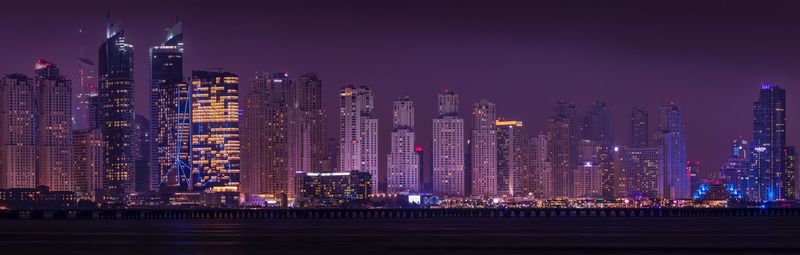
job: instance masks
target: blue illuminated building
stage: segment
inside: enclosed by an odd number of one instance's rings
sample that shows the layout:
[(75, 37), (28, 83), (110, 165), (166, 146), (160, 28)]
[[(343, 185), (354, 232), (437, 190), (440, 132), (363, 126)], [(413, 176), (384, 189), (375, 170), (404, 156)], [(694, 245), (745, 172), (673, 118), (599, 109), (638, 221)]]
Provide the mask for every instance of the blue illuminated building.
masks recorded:
[(758, 101), (753, 103), (753, 137), (751, 145), (751, 168), (747, 178), (745, 191), (748, 198), (756, 200), (773, 200), (789, 198), (785, 195), (792, 194), (793, 186), (792, 174), (786, 173), (785, 156), (786, 138), (785, 117), (786, 103), (785, 90), (773, 84), (762, 84)]

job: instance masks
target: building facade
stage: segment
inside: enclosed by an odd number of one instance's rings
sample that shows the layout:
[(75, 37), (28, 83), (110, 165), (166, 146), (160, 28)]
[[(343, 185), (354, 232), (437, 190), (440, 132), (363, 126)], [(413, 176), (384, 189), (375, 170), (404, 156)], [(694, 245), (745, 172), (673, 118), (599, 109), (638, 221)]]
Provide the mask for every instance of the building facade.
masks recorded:
[(73, 147), (74, 165), (73, 178), (75, 182), (75, 187), (74, 191), (82, 198), (93, 200), (96, 198), (95, 194), (97, 190), (103, 189), (103, 145), (102, 134), (99, 129), (94, 129), (89, 128), (85, 129), (75, 130), (72, 134), (73, 138)]
[(101, 46), (98, 53), (99, 57), (98, 65), (99, 85), (99, 124), (103, 135), (104, 147), (104, 188), (111, 190), (118, 194), (125, 194), (134, 192), (135, 188), (135, 167), (133, 151), (134, 137), (134, 60), (133, 45), (127, 43), (123, 30), (118, 30), (110, 21), (107, 28), (106, 39)]
[(339, 172), (365, 172), (371, 175), (372, 183), (371, 188), (373, 194), (378, 193), (378, 187), (381, 179), (378, 172), (378, 119), (373, 116), (374, 104), (374, 97), (371, 89), (365, 86), (357, 87), (349, 85), (342, 88), (340, 92), (340, 123)]
[(659, 137), (657, 143), (661, 148), (663, 158), (662, 161), (664, 165), (663, 169), (664, 191), (664, 197), (672, 199), (690, 199), (692, 194), (690, 176), (687, 170), (686, 138), (685, 127), (682, 121), (681, 112), (678, 106), (674, 104), (659, 107)]
[(481, 197), (496, 196), (498, 191), (497, 170), (497, 132), (495, 127), (496, 115), (496, 109), (495, 104), (485, 100), (481, 100), (473, 105), (473, 123), (471, 155), (472, 169), (472, 196)]
[(152, 124), (149, 131), (153, 141), (149, 149), (149, 168), (147, 189), (151, 191), (159, 190), (162, 186), (167, 190), (188, 190), (191, 183), (189, 177), (191, 173), (189, 158), (191, 146), (191, 136), (190, 132), (191, 120), (191, 102), (189, 85), (185, 80), (183, 73), (183, 58), (184, 50), (182, 24), (179, 20), (168, 32), (166, 38), (161, 44), (150, 48), (150, 89), (150, 120)]
[(412, 193), (418, 193), (420, 186), (420, 161), (419, 156), (415, 151), (415, 145), (414, 124), (415, 112), (413, 103), (409, 97), (401, 97), (393, 102), (393, 130), (391, 133), (391, 142), (390, 151), (387, 157), (387, 193), (394, 194), (405, 192)]
[(72, 118), (72, 86), (71, 81), (60, 75), (56, 65), (45, 60), (39, 60), (35, 66), (35, 81), (36, 85), (35, 98), (36, 156), (37, 185), (46, 185), (53, 191), (73, 191), (75, 187), (73, 175)]
[(786, 91), (780, 87), (772, 84), (761, 84), (758, 101), (753, 103), (753, 133), (751, 155), (751, 173), (749, 173), (745, 194), (749, 199), (764, 200), (774, 200), (786, 198), (785, 193), (792, 193), (794, 181), (790, 178), (792, 174), (786, 172), (785, 156), (786, 138)]
[(192, 107), (191, 112), (192, 128), (192, 148), (191, 159), (193, 189), (200, 190), (217, 187), (224, 187), (230, 190), (238, 190), (240, 175), (240, 148), (239, 125), (239, 77), (233, 73), (223, 72), (193, 71), (191, 80), (192, 94)]
[(3, 77), (0, 92), (0, 133), (0, 170), (0, 189), (21, 188), (35, 188), (37, 183), (35, 159), (36, 155), (35, 128), (35, 103), (34, 99), (35, 87), (33, 79), (21, 74), (13, 74)]
[(448, 196), (461, 197), (466, 195), (465, 154), (464, 120), (458, 117), (458, 113), (459, 101), (458, 94), (451, 90), (447, 90), (442, 94), (438, 94), (438, 117), (433, 120), (431, 155), (432, 171), (432, 190), (434, 194), (441, 196)]

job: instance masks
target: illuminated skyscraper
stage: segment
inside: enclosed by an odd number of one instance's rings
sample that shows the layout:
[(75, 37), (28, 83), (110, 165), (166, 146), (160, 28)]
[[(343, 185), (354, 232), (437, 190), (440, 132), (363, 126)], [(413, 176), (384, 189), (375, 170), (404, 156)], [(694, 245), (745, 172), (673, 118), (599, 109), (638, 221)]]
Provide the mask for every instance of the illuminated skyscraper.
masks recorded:
[(499, 120), (495, 123), (497, 131), (497, 180), (498, 194), (505, 195), (520, 195), (525, 188), (526, 168), (526, 145), (528, 134), (525, 133), (524, 125), (521, 121)]
[(37, 185), (46, 185), (53, 191), (73, 191), (75, 186), (73, 177), (72, 132), (72, 92), (71, 81), (60, 75), (56, 65), (45, 60), (39, 60), (35, 65), (35, 74), (36, 90), (35, 95), (36, 113), (35, 124), (36, 128), (37, 160)]
[(149, 150), (149, 168), (147, 190), (156, 191), (162, 186), (169, 190), (188, 190), (191, 184), (189, 178), (191, 171), (189, 160), (191, 142), (190, 138), (191, 112), (190, 88), (184, 79), (183, 70), (183, 58), (184, 50), (182, 24), (179, 20), (168, 32), (165, 40), (159, 45), (150, 48), (150, 84), (150, 120), (152, 124), (149, 131), (152, 141)]
[(537, 134), (535, 135), (531, 135), (529, 139), (528, 149), (530, 162), (530, 174), (525, 176), (529, 178), (530, 187), (528, 193), (532, 193), (533, 197), (543, 199), (549, 199), (553, 197), (553, 172), (552, 163), (548, 160), (549, 156), (548, 147), (549, 147), (548, 136), (545, 134)]
[(797, 160), (797, 152), (795, 146), (786, 146), (786, 168), (785, 172), (793, 174), (794, 189), (792, 195), (795, 197), (790, 197), (787, 193), (786, 198), (792, 198), (797, 199), (798, 194), (797, 185), (798, 169)]
[(105, 40), (99, 50), (98, 72), (99, 76), (99, 106), (100, 123), (104, 144), (104, 187), (118, 194), (129, 193), (135, 191), (133, 146), (134, 140), (134, 100), (133, 45), (126, 43), (123, 30), (117, 31), (113, 23), (109, 21)]
[(144, 116), (136, 114), (135, 117), (135, 130), (134, 135), (135, 139), (134, 146), (135, 172), (136, 192), (146, 192), (151, 191), (151, 180), (152, 182), (149, 160), (151, 159), (150, 155), (151, 143), (151, 137), (149, 132), (151, 131), (151, 123)]
[(73, 131), (73, 149), (74, 163), (73, 178), (75, 181), (75, 192), (77, 192), (84, 198), (94, 200), (96, 191), (103, 188), (103, 147), (102, 134), (99, 129), (82, 129)]
[(438, 117), (433, 119), (432, 144), (432, 189), (434, 194), (441, 196), (454, 196), (458, 197), (466, 195), (465, 187), (465, 153), (464, 120), (458, 117), (459, 97), (453, 90), (447, 90), (442, 94), (438, 94)]
[(690, 178), (687, 169), (686, 140), (685, 131), (685, 127), (682, 122), (681, 112), (677, 105), (671, 104), (659, 107), (659, 133), (658, 144), (661, 148), (662, 155), (664, 166), (663, 179), (665, 182), (663, 185), (665, 198), (676, 199), (690, 199), (692, 194)]
[(615, 191), (619, 197), (625, 197), (637, 199), (642, 198), (663, 198), (663, 182), (661, 174), (663, 170), (661, 152), (659, 148), (619, 148), (616, 153), (618, 154), (616, 165), (617, 166), (615, 175), (617, 176), (619, 189)]
[(631, 148), (646, 148), (650, 146), (649, 115), (647, 109), (643, 108), (633, 108), (631, 115)]
[(498, 188), (497, 173), (497, 132), (495, 127), (496, 117), (496, 109), (495, 104), (485, 100), (481, 100), (473, 105), (473, 123), (471, 155), (472, 159), (472, 196), (480, 197), (493, 196), (497, 195)]
[(571, 144), (570, 129), (574, 126), (570, 126), (570, 120), (558, 115), (548, 119), (547, 126), (547, 144), (548, 160), (552, 165), (553, 197), (571, 197), (574, 190), (573, 183), (573, 170), (570, 161), (571, 157)]
[(378, 119), (373, 117), (374, 99), (371, 88), (365, 86), (357, 87), (351, 85), (347, 85), (340, 90), (340, 137), (339, 172), (351, 172), (353, 171), (370, 173), (372, 177), (372, 193), (378, 193), (378, 188), (381, 179), (378, 173)]
[(614, 169), (613, 148), (616, 144), (614, 133), (612, 115), (608, 106), (603, 101), (595, 101), (588, 111), (583, 124), (583, 139), (591, 140), (600, 145), (599, 158), (597, 163), (602, 173), (602, 196), (606, 198), (613, 198), (613, 190), (616, 185), (615, 182)]
[(36, 133), (34, 122), (35, 116), (35, 103), (34, 99), (35, 87), (33, 80), (22, 74), (13, 74), (3, 77), (0, 87), (0, 133), (0, 170), (0, 188), (4, 189), (13, 188), (35, 188), (37, 182), (36, 175), (36, 149), (35, 137)]
[(191, 80), (192, 98), (191, 120), (192, 124), (192, 148), (191, 159), (193, 189), (202, 190), (212, 188), (217, 188), (229, 190), (238, 190), (240, 169), (239, 105), (239, 77), (233, 73), (223, 72), (193, 71)]
[(736, 139), (732, 143), (731, 151), (727, 160), (720, 169), (720, 176), (726, 183), (731, 184), (738, 193), (744, 194), (743, 188), (745, 187), (750, 169), (749, 151), (750, 147), (746, 140)]
[(793, 181), (791, 178), (792, 174), (786, 173), (785, 155), (786, 139), (786, 93), (784, 89), (772, 84), (762, 84), (758, 100), (753, 103), (753, 134), (751, 156), (751, 172), (748, 177), (747, 186), (745, 190), (747, 197), (751, 199), (772, 200), (787, 198), (784, 194), (791, 193)]
[(409, 97), (401, 97), (393, 102), (393, 130), (391, 134), (391, 143), (390, 152), (387, 156), (387, 193), (394, 194), (403, 192), (418, 193), (420, 188), (419, 177), (419, 156), (414, 150), (415, 139), (414, 130), (414, 108), (413, 103)]
[(581, 165), (574, 168), (574, 175), (573, 179), (574, 185), (574, 197), (583, 197), (593, 198), (602, 196), (602, 187), (603, 173), (599, 166), (601, 150), (602, 146), (591, 140), (582, 140), (578, 147), (578, 155)]
[(318, 78), (316, 73), (303, 73), (293, 82), (294, 100), (294, 107), (298, 109), (303, 117), (308, 129), (309, 146), (304, 149), (310, 159), (310, 169), (303, 169), (303, 171), (320, 172), (327, 172), (332, 170), (333, 165), (330, 161), (327, 151), (327, 115), (322, 105), (322, 81)]

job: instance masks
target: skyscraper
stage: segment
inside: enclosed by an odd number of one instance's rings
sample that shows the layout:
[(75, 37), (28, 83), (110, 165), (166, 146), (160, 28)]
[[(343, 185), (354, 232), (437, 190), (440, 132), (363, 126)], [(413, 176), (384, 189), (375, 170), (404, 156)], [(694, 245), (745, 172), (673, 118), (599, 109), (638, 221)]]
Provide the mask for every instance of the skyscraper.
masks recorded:
[(574, 168), (574, 197), (587, 197), (592, 198), (602, 196), (603, 173), (600, 168), (601, 150), (602, 146), (591, 140), (582, 140), (578, 147), (578, 155), (581, 165)]
[(738, 193), (744, 194), (744, 190), (750, 169), (749, 151), (750, 147), (747, 141), (742, 139), (736, 139), (732, 142), (729, 156), (727, 160), (720, 169), (720, 178), (724, 180), (726, 183), (731, 184)]
[(772, 200), (787, 198), (784, 194), (791, 193), (793, 182), (790, 178), (790, 174), (786, 172), (785, 162), (786, 132), (785, 120), (786, 116), (786, 93), (784, 89), (772, 84), (762, 84), (759, 95), (758, 101), (753, 103), (753, 133), (751, 157), (752, 170), (748, 177), (747, 187), (745, 191), (749, 199)]
[(438, 117), (433, 119), (432, 142), (432, 185), (433, 193), (440, 196), (451, 196), (460, 197), (466, 195), (465, 154), (464, 120), (458, 117), (459, 98), (458, 94), (451, 90), (445, 90), (443, 94), (438, 94)]
[(659, 107), (659, 133), (658, 144), (661, 148), (664, 166), (663, 171), (664, 189), (664, 197), (672, 199), (690, 199), (692, 194), (690, 178), (687, 169), (686, 141), (685, 128), (683, 124), (680, 110), (678, 106), (674, 104), (670, 104)]
[(99, 49), (98, 73), (99, 77), (99, 106), (100, 123), (104, 144), (104, 188), (111, 190), (117, 195), (133, 192), (135, 188), (134, 177), (134, 161), (133, 154), (134, 132), (134, 102), (133, 45), (126, 42), (123, 29), (118, 31), (110, 19), (110, 14), (106, 34), (106, 39)]
[(614, 169), (613, 148), (617, 141), (615, 140), (612, 115), (607, 104), (601, 101), (595, 101), (589, 109), (583, 123), (583, 139), (592, 140), (600, 146), (599, 157), (597, 164), (602, 173), (602, 196), (606, 198), (612, 198), (614, 193), (613, 190), (616, 186), (615, 182)]
[(483, 99), (473, 105), (473, 123), (471, 155), (472, 159), (472, 196), (480, 197), (484, 197), (497, 195), (497, 132), (495, 127), (496, 115), (496, 109), (495, 104)]
[(322, 81), (318, 78), (316, 73), (308, 72), (300, 75), (293, 83), (294, 89), (294, 98), (295, 106), (301, 113), (308, 128), (309, 147), (305, 149), (310, 157), (310, 168), (303, 171), (320, 172), (328, 172), (332, 170), (333, 165), (330, 161), (327, 151), (327, 114), (323, 108), (322, 103)]
[(193, 188), (199, 190), (218, 188), (229, 190), (238, 190), (240, 169), (239, 104), (238, 96), (239, 76), (226, 72), (193, 71), (191, 80), (192, 98), (191, 120), (192, 124), (192, 155), (191, 159)]
[(663, 198), (663, 182), (661, 172), (663, 171), (661, 151), (659, 148), (620, 148), (617, 153), (621, 154), (617, 159), (621, 161), (616, 163), (619, 190), (616, 191), (619, 197), (625, 197), (637, 199), (644, 198)]
[(498, 194), (513, 196), (521, 194), (525, 188), (526, 167), (526, 144), (528, 136), (525, 132), (524, 126), (521, 121), (504, 120), (499, 120), (495, 123), (497, 131), (497, 180)]
[(378, 171), (378, 120), (373, 117), (374, 99), (371, 88), (365, 86), (357, 87), (351, 85), (347, 85), (340, 90), (340, 137), (339, 172), (351, 172), (353, 171), (370, 173), (372, 177), (372, 184), (371, 188), (373, 194), (378, 193), (378, 187), (381, 181)]
[(75, 181), (75, 191), (82, 197), (92, 200), (96, 199), (95, 192), (103, 188), (103, 147), (102, 134), (99, 129), (94, 129), (88, 128), (86, 129), (75, 130), (72, 134), (73, 138), (73, 148), (74, 163), (73, 178)]
[(547, 146), (548, 160), (551, 164), (552, 172), (552, 185), (554, 197), (571, 197), (574, 190), (573, 183), (573, 171), (571, 162), (571, 131), (570, 120), (561, 116), (557, 115), (548, 119), (547, 124)]
[(190, 142), (191, 109), (190, 88), (184, 79), (183, 70), (183, 59), (184, 49), (183, 42), (182, 23), (179, 21), (169, 29), (166, 38), (161, 44), (150, 48), (150, 83), (150, 120), (152, 124), (149, 131), (152, 141), (149, 150), (149, 168), (147, 188), (152, 191), (158, 190), (162, 186), (169, 190), (188, 190), (191, 184), (189, 178), (191, 172), (189, 160), (191, 141)]
[(4, 189), (13, 188), (34, 188), (37, 184), (35, 159), (36, 149), (35, 137), (36, 133), (34, 122), (35, 116), (35, 104), (34, 97), (35, 89), (34, 80), (22, 74), (12, 74), (3, 77), (0, 90), (0, 135), (0, 188)]
[(273, 135), (268, 135), (268, 128), (275, 128), (275, 126), (266, 124), (274, 117), (269, 115), (270, 97), (270, 83), (268, 75), (258, 73), (251, 82), (250, 92), (244, 96), (242, 101), (243, 113), (240, 126), (242, 142), (241, 153), (241, 192), (249, 195), (266, 194), (279, 194), (287, 190), (283, 182), (277, 182), (280, 178), (277, 171), (281, 169), (285, 170), (285, 158), (277, 157), (271, 143), (283, 138)]
[(786, 146), (786, 168), (785, 172), (792, 174), (794, 178), (790, 179), (794, 182), (793, 184), (794, 190), (792, 190), (792, 196), (786, 195), (787, 198), (792, 198), (797, 199), (798, 194), (797, 185), (797, 179), (798, 174), (797, 155), (796, 146)]
[(631, 115), (631, 148), (646, 148), (650, 146), (649, 115), (647, 109), (643, 108), (633, 108)]
[(134, 146), (135, 174), (136, 192), (145, 192), (152, 191), (150, 188), (155, 185), (151, 185), (150, 181), (158, 181), (151, 178), (150, 164), (149, 166), (151, 143), (150, 129), (151, 123), (144, 116), (136, 114), (135, 117), (135, 130), (134, 135), (135, 139)]
[(72, 92), (71, 81), (60, 75), (56, 65), (45, 60), (39, 60), (35, 65), (35, 81), (36, 85), (35, 96), (35, 115), (37, 162), (37, 185), (46, 185), (53, 191), (73, 191), (75, 186), (73, 177), (72, 118)]
[(387, 193), (394, 194), (403, 192), (418, 193), (420, 188), (419, 177), (419, 157), (414, 150), (415, 139), (414, 130), (414, 116), (415, 116), (413, 103), (409, 97), (400, 97), (393, 102), (393, 130), (391, 133), (391, 145), (389, 154), (387, 156)]
[(547, 134), (539, 133), (530, 136), (528, 145), (529, 149), (527, 150), (529, 154), (528, 158), (530, 159), (529, 167), (530, 171), (526, 176), (529, 180), (529, 189), (528, 193), (532, 193), (533, 197), (541, 199), (549, 199), (553, 197), (553, 186), (554, 181), (552, 164), (549, 160), (549, 155), (548, 148), (550, 147)]

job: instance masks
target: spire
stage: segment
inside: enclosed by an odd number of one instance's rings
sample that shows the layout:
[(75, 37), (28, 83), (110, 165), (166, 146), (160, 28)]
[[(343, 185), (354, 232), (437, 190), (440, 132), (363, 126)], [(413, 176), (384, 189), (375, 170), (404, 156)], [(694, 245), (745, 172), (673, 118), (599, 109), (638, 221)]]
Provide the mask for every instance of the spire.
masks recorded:
[(111, 20), (111, 16), (110, 11), (109, 9), (107, 12), (107, 22), (106, 39), (107, 39), (113, 36), (113, 24)]

